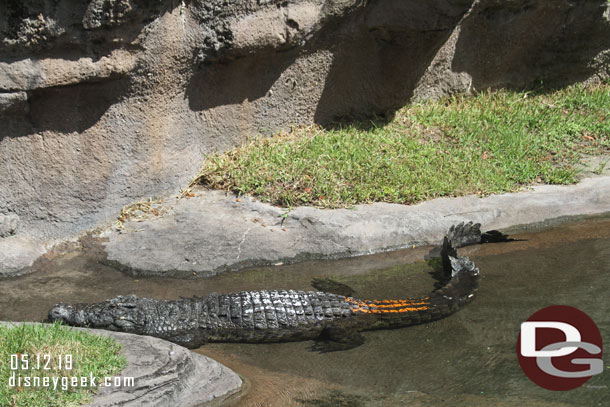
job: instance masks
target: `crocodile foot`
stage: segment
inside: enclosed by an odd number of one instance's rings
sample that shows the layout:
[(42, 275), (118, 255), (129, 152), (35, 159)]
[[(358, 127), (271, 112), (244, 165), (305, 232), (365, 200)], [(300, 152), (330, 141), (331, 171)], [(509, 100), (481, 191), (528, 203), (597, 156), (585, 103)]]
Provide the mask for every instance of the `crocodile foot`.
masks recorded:
[(324, 353), (347, 350), (355, 348), (361, 345), (365, 342), (364, 336), (356, 330), (351, 328), (335, 327), (328, 327), (322, 333), (320, 339), (316, 340), (310, 348), (310, 350), (315, 352)]

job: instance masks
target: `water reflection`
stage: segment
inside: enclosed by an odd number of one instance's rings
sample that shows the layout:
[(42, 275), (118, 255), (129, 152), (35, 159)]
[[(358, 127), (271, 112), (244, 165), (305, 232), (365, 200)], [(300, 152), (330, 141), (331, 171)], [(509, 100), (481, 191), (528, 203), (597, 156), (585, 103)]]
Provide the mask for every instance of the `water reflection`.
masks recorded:
[[(610, 300), (607, 294), (610, 290), (610, 218), (599, 218), (560, 226), (550, 230), (514, 235), (527, 241), (469, 247), (461, 252), (474, 258), (482, 273), (481, 287), (474, 302), (453, 316), (430, 324), (394, 330), (365, 332), (366, 344), (347, 351), (322, 354), (311, 352), (309, 342), (276, 344), (209, 344), (196, 351), (220, 361), (242, 375), (248, 383), (248, 390), (233, 402), (235, 406), (517, 406), (610, 406), (610, 363), (606, 363), (608, 371), (591, 379), (584, 387), (566, 393), (546, 391), (531, 383), (521, 371), (516, 358), (515, 343), (520, 323), (538, 309), (553, 304), (567, 304), (581, 309), (596, 321), (606, 342), (610, 339)], [(0, 320), (41, 320), (55, 302), (96, 302), (120, 294), (167, 298), (256, 289), (308, 289), (312, 277), (328, 276), (353, 287), (361, 298), (397, 298), (424, 294), (433, 287), (430, 264), (422, 260), (431, 248), (420, 248), (358, 258), (250, 270), (201, 280), (135, 279), (99, 263), (99, 254), (94, 245), (72, 250), (40, 263), (37, 273), (0, 281)]]

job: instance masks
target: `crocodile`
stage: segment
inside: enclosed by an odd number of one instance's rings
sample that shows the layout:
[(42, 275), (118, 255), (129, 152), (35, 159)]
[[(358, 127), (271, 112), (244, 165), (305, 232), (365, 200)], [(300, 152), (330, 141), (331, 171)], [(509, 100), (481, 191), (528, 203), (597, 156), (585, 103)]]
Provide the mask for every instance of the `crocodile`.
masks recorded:
[(84, 304), (57, 304), (49, 310), (48, 321), (59, 321), (68, 325), (104, 329), (157, 337), (191, 348), (199, 347), (208, 342), (245, 342), (254, 343), (315, 340), (322, 344), (320, 350), (341, 350), (357, 346), (364, 341), (359, 332), (367, 330), (403, 327), (435, 321), (453, 314), (472, 300), (479, 285), (479, 270), (469, 258), (458, 255), (457, 248), (472, 244), (510, 240), (496, 230), (481, 234), (480, 225), (470, 222), (452, 226), (444, 237), (441, 250), (443, 280), (440, 288), (423, 297), (393, 300), (369, 300), (354, 298), (350, 287), (330, 280), (314, 279), (313, 286), (328, 291), (265, 290), (223, 294), (214, 293), (207, 296), (166, 300), (139, 298), (134, 295), (118, 296), (100, 303)]

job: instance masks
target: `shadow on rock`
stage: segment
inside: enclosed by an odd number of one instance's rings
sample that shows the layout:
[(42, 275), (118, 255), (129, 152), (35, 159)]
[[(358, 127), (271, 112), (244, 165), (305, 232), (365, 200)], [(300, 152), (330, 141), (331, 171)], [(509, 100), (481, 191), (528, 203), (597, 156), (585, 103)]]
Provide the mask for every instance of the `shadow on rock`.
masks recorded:
[(470, 6), (471, 1), (456, 1), (448, 2), (439, 0), (423, 2), (415, 0), (374, 1), (370, 6), (350, 18), (353, 20), (345, 24), (339, 33), (329, 31), (328, 36), (341, 45), (331, 47), (334, 56), (331, 69), (326, 79), (321, 98), (316, 108), (315, 122), (325, 124), (346, 116), (358, 120), (368, 119), (372, 115), (392, 117), (392, 112), (408, 103), (418, 82), (439, 50), (447, 40)]
[[(606, 0), (599, 0), (575, 3), (564, 0), (556, 1), (552, 7), (545, 1), (514, 0), (510, 1), (481, 1), (463, 21), (452, 65), (453, 72), (467, 72), (472, 78), (472, 86), (477, 90), (493, 87), (529, 88), (542, 84), (546, 87), (560, 87), (588, 79), (602, 68), (610, 63), (610, 55), (600, 54), (610, 47), (610, 24), (608, 15), (610, 8)], [(606, 67), (606, 75), (610, 73)]]

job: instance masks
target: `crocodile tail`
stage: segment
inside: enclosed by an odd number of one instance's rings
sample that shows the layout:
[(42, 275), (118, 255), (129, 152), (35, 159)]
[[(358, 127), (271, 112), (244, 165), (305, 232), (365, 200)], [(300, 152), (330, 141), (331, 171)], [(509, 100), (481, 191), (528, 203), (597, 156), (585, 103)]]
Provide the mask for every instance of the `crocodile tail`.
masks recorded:
[(449, 260), (452, 270), (452, 276), (448, 283), (443, 287), (435, 292), (434, 295), (439, 296), (446, 302), (450, 303), (452, 308), (457, 310), (474, 298), (474, 294), (479, 286), (479, 282), (480, 272), (472, 260), (467, 257), (451, 257), (450, 255)]
[(481, 237), (480, 224), (471, 222), (454, 225), (451, 227), (444, 238), (441, 254), (443, 269), (447, 283), (433, 294), (439, 296), (444, 300), (458, 306), (458, 308), (464, 305), (474, 297), (474, 292), (478, 289), (480, 272), (474, 263), (467, 257), (459, 255), (457, 249), (466, 246), (481, 243)]
[(453, 265), (450, 259), (453, 258), (459, 258), (457, 251), (458, 248), (466, 246), (480, 243), (482, 234), (481, 235), (480, 224), (471, 222), (465, 223), (464, 222), (451, 226), (444, 238), (441, 253), (443, 271), (446, 279), (451, 279), (454, 273)]

